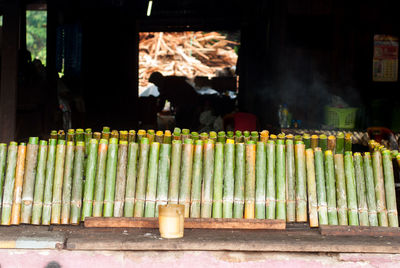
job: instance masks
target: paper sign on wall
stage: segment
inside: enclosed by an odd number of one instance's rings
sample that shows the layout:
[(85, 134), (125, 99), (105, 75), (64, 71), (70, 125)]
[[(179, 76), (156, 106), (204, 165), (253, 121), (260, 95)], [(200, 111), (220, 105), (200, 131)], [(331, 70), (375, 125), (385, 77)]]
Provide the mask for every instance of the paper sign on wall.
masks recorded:
[(373, 68), (373, 81), (380, 82), (396, 82), (398, 79), (398, 63), (399, 45), (398, 38), (393, 36), (387, 35), (374, 35), (374, 45)]

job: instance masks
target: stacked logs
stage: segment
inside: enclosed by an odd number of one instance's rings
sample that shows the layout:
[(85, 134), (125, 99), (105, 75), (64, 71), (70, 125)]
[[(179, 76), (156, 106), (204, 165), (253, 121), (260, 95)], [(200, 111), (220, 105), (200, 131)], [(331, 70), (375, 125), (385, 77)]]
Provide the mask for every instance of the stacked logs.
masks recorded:
[(339, 132), (336, 136), (314, 135), (269, 135), (268, 131), (238, 131), (199, 133), (177, 128), (173, 132), (148, 130), (112, 131), (106, 126), (101, 132), (94, 132), (90, 129), (52, 131), (48, 141), (30, 137), (28, 144), (12, 142), (8, 145), (0, 143), (0, 179), (1, 225), (36, 224), (78, 224), (87, 217), (158, 217), (158, 204), (181, 204), (185, 206), (185, 217), (206, 218), (280, 219), (289, 222), (309, 222), (311, 227), (322, 225), (398, 226), (398, 221), (392, 160), (392, 152), (378, 147), (370, 153), (352, 153), (352, 137)]

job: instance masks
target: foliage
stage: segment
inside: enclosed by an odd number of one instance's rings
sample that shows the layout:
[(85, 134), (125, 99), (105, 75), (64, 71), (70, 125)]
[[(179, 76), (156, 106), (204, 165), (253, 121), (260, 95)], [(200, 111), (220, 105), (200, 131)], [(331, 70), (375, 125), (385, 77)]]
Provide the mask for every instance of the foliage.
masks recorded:
[(31, 53), (32, 59), (39, 59), (46, 66), (46, 41), (47, 35), (46, 31), (47, 21), (47, 11), (32, 11), (28, 10), (26, 13), (26, 42), (27, 48)]

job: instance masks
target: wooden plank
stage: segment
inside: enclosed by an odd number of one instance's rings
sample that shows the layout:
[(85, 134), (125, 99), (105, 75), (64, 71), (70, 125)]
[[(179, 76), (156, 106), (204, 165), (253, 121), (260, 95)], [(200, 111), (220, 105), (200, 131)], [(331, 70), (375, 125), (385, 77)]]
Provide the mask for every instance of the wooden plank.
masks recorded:
[[(268, 220), (246, 219), (216, 219), (186, 218), (185, 220), (184, 227), (188, 229), (237, 229), (260, 230), (283, 230), (287, 227), (285, 221), (281, 220)], [(110, 218), (91, 217), (85, 219), (84, 226), (87, 227), (106, 227), (129, 228), (158, 228), (158, 218), (130, 218), (122, 217), (118, 218), (114, 217)]]
[(392, 227), (387, 227), (353, 226), (330, 226), (326, 225), (324, 226), (320, 226), (319, 229), (321, 235), (332, 236), (381, 236), (400, 237), (400, 228)]

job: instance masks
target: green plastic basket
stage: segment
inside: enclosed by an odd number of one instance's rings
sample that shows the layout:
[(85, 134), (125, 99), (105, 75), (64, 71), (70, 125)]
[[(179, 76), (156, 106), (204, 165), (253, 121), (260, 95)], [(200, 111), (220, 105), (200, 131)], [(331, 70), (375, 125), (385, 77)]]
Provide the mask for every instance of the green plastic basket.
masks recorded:
[(337, 108), (326, 106), (325, 109), (325, 124), (329, 126), (334, 128), (345, 129), (354, 129), (355, 127), (356, 115), (358, 108)]

